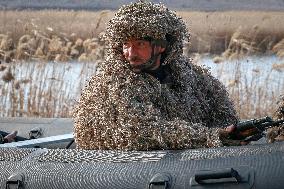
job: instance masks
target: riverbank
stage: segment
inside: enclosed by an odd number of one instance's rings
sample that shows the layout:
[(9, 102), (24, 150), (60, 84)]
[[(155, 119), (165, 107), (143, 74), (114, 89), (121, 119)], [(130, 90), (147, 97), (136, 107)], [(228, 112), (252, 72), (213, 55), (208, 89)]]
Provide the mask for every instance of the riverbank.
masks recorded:
[[(240, 10), (251, 10), (274, 11), (284, 11), (284, 0), (271, 0), (267, 1), (263, 0), (208, 0), (158, 0), (151, 0), (154, 2), (161, 2), (171, 9), (178, 10), (184, 9), (192, 11), (217, 11)], [(0, 9), (13, 10), (19, 10), (30, 9), (31, 10), (49, 9), (88, 10), (103, 10), (101, 9), (115, 10), (123, 5), (128, 4), (136, 0), (122, 0), (112, 1), (90, 0), (77, 1), (71, 0), (59, 0), (55, 1), (47, 0), (43, 1), (33, 0), (26, 1), (16, 0), (1, 0), (0, 5)]]
[[(114, 11), (96, 11), (49, 10), (29, 11), (25, 10), (21, 11), (3, 10), (0, 13), (0, 59), (4, 62), (11, 62), (19, 60), (54, 61), (60, 62), (77, 61), (93, 61), (102, 60), (104, 55), (104, 41), (99, 37), (102, 35), (108, 21), (114, 15)], [(274, 11), (227, 11), (211, 12), (189, 11), (178, 11), (178, 13), (186, 22), (191, 34), (191, 42), (185, 45), (184, 51), (187, 55), (193, 53), (203, 53), (218, 54), (221, 58), (234, 58), (247, 55), (258, 54), (275, 54), (281, 57), (284, 56), (284, 21), (284, 12)]]

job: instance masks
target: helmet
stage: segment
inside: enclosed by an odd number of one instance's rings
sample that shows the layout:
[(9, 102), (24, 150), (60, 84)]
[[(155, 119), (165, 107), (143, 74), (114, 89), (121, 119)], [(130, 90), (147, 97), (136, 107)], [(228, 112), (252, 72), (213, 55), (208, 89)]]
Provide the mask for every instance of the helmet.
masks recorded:
[(119, 50), (115, 52), (121, 52), (122, 44), (130, 38), (134, 38), (139, 39), (143, 38), (152, 39), (156, 41), (160, 41), (167, 40), (167, 45), (166, 54), (170, 55), (176, 54), (174, 55), (182, 54), (183, 40), (189, 40), (189, 34), (186, 27), (184, 21), (173, 12), (168, 9), (168, 8), (161, 4), (154, 4), (150, 2), (143, 2), (139, 1), (141, 2), (131, 3), (131, 4), (122, 6), (115, 15), (114, 18), (109, 21), (106, 31), (105, 35), (105, 39), (109, 42), (110, 49), (114, 49)]

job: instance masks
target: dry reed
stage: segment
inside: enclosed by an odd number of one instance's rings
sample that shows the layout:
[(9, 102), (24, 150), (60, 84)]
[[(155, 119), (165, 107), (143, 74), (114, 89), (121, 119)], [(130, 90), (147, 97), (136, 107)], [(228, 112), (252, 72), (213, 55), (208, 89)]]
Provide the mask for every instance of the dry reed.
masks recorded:
[[(52, 61), (68, 61), (78, 59), (81, 61), (93, 61), (102, 58), (100, 55), (104, 53), (104, 48), (97, 48), (100, 46), (105, 46), (103, 42), (98, 43), (99, 35), (104, 31), (107, 21), (113, 16), (114, 12), (108, 11), (100, 11), (96, 12), (86, 11), (47, 10), (35, 11), (7, 11), (2, 10), (0, 13), (1, 17), (0, 22), (0, 58), (7, 62), (19, 59), (36, 59)], [(221, 57), (216, 58), (216, 62), (220, 62), (225, 58), (230, 58), (257, 53), (274, 53), (279, 56), (283, 56), (284, 24), (284, 12), (235, 11), (215, 12), (186, 12), (180, 11), (178, 13), (187, 23), (192, 35), (191, 43), (186, 45), (184, 49), (186, 54), (194, 52), (201, 53), (215, 53), (219, 54), (224, 52)], [(76, 45), (79, 39), (85, 45), (84, 47)]]
[(0, 84), (1, 88), (0, 93), (0, 105), (1, 103), (0, 116), (4, 117), (70, 117), (70, 112), (80, 92), (82, 86), (84, 86), (85, 82), (95, 71), (95, 65), (84, 65), (80, 70), (80, 77), (73, 81), (66, 80), (65, 74), (70, 69), (71, 65), (64, 64), (36, 63), (27, 63), (24, 62), (20, 63), (16, 63), (8, 66), (9, 73), (11, 74), (14, 79), (9, 82), (0, 79)]
[[(81, 64), (79, 77), (75, 78), (73, 82), (66, 80), (65, 76), (70, 69), (72, 70), (72, 64), (54, 63), (16, 63), (9, 65), (1, 74), (3, 75), (6, 70), (9, 70), (14, 79), (9, 82), (0, 80), (0, 102), (1, 106), (0, 113), (1, 117), (13, 116), (34, 117), (70, 117), (70, 112), (72, 109), (76, 99), (78, 99), (81, 88), (94, 72), (94, 65), (90, 64)], [(240, 62), (234, 69), (233, 74), (225, 80), (221, 78), (224, 73), (223, 69), (219, 71), (216, 76), (226, 85), (230, 96), (234, 103), (240, 118), (244, 119), (257, 118), (268, 115), (272, 115), (275, 110), (275, 106), (277, 99), (284, 92), (284, 82), (283, 77), (277, 78), (271, 78), (275, 69), (272, 63), (271, 71), (266, 77), (265, 81), (260, 84), (259, 81), (262, 74), (263, 70), (259, 69), (252, 70), (252, 75), (250, 80), (243, 72), (240, 68)], [(272, 84), (279, 87), (271, 87)], [(65, 69), (61, 69), (63, 65)]]
[[(246, 68), (241, 68), (242, 63), (238, 60), (235, 59), (236, 63), (229, 75), (226, 68), (225, 68), (228, 63), (220, 65), (217, 70), (216, 77), (224, 83), (229, 93), (230, 98), (234, 101), (235, 107), (240, 118), (244, 120), (245, 119), (260, 118), (266, 116), (273, 116), (274, 113), (277, 107), (276, 103), (281, 95), (283, 95), (284, 89), (284, 77), (274, 69), (273, 64), (271, 64), (271, 68), (270, 70), (259, 68), (252, 69), (250, 73), (246, 74)], [(264, 65), (266, 62), (263, 62)]]

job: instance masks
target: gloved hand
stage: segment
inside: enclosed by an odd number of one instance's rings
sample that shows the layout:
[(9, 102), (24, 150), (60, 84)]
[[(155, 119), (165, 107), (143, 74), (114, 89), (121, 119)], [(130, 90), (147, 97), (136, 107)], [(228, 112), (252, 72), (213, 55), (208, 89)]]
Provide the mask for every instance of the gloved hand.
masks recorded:
[(236, 126), (235, 125), (232, 125), (228, 126), (220, 130), (219, 135), (220, 139), (222, 142), (224, 146), (236, 146), (245, 145), (249, 144), (249, 141), (240, 140), (236, 139), (232, 139), (230, 138), (230, 134), (231, 134), (236, 130)]
[(15, 141), (15, 139), (17, 135), (18, 131), (14, 131), (10, 133), (3, 137), (4, 136), (0, 134), (0, 144), (7, 143)]

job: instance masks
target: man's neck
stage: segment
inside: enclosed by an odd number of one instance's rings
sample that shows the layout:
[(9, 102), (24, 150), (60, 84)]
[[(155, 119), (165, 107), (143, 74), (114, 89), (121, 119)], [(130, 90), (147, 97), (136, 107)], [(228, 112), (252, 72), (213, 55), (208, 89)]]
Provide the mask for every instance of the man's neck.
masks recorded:
[(170, 82), (170, 78), (169, 80), (170, 77), (169, 70), (168, 66), (162, 66), (162, 65), (157, 68), (158, 69), (146, 71), (144, 72), (147, 73), (151, 75), (157, 79), (162, 83), (166, 83)]

